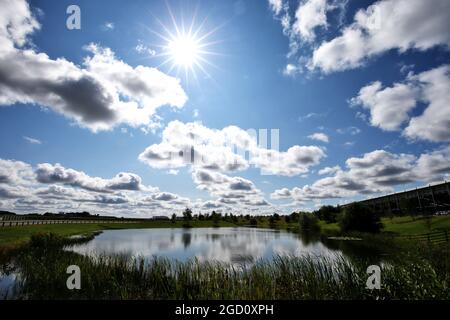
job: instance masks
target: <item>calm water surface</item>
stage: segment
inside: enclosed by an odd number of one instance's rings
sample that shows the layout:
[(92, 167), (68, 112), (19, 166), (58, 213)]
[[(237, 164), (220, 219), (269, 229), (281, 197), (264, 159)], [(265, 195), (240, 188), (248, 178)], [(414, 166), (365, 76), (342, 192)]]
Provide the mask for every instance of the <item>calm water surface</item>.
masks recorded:
[(212, 260), (235, 264), (246, 263), (251, 263), (259, 259), (269, 259), (278, 255), (292, 255), (297, 256), (307, 254), (312, 254), (318, 256), (335, 256), (337, 251), (327, 248), (321, 241), (308, 241), (296, 234), (281, 230), (246, 228), (204, 228), (182, 229), (144, 229), (110, 230), (105, 231), (90, 242), (70, 248), (74, 251), (83, 254), (113, 253), (139, 255), (149, 259), (155, 256), (170, 258), (183, 261), (196, 257), (201, 261)]

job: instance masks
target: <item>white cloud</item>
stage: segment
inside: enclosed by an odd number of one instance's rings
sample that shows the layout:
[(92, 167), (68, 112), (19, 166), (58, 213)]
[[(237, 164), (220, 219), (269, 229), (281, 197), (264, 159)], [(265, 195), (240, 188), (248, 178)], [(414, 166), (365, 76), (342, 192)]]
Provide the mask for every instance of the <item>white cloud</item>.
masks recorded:
[(414, 182), (432, 182), (443, 181), (450, 174), (450, 165), (448, 161), (450, 154), (450, 146), (428, 153), (424, 153), (417, 157), (411, 154), (396, 154), (381, 150), (376, 150), (365, 154), (361, 157), (354, 157), (347, 159), (345, 171), (338, 166), (320, 170), (318, 174), (332, 174), (331, 176), (319, 179), (311, 185), (289, 189), (285, 188), (276, 190), (270, 195), (274, 199), (291, 199), (295, 201), (309, 201), (317, 199), (347, 198), (362, 195), (394, 191), (393, 187)]
[(329, 138), (326, 134), (322, 133), (316, 133), (309, 135), (308, 138), (314, 140), (323, 142), (327, 143), (329, 142)]
[(209, 194), (218, 199), (213, 203), (218, 207), (220, 202), (221, 205), (232, 205), (236, 208), (244, 206), (254, 206), (258, 207), (263, 206), (268, 206), (269, 204), (263, 197), (261, 191), (257, 189), (253, 182), (244, 178), (235, 176), (233, 177), (214, 171), (201, 169), (197, 169), (193, 171), (192, 176), (194, 183), (196, 183), (198, 189), (207, 191)]
[(322, 159), (327, 156), (322, 148), (315, 146), (300, 146), (296, 145), (291, 147), (285, 152), (279, 152), (274, 150), (260, 149), (255, 152), (256, 156), (253, 157), (250, 162), (254, 164), (257, 167), (262, 169), (262, 174), (267, 175), (294, 176), (307, 173), (311, 167), (319, 164)]
[[(450, 109), (447, 102), (450, 101), (450, 65), (444, 65), (415, 75), (410, 73), (404, 83), (396, 83), (391, 87), (383, 88), (381, 82), (377, 81), (362, 88), (359, 92), (358, 96), (350, 100), (352, 105), (360, 105), (370, 111), (370, 121), (371, 125), (379, 127), (384, 130), (390, 131), (397, 130), (403, 130), (403, 135), (409, 138), (440, 142), (450, 140)], [(412, 116), (411, 112), (419, 103), (423, 103), (427, 105), (425, 111), (421, 114), (417, 116)]]
[(298, 34), (302, 40), (309, 42), (313, 41), (315, 38), (315, 34), (314, 29), (318, 27), (327, 27), (327, 18), (326, 14), (327, 10), (327, 0), (307, 0), (300, 3), (295, 14), (295, 22), (292, 27), (294, 33)]
[(135, 50), (140, 54), (146, 54), (150, 56), (154, 56), (156, 55), (156, 51), (147, 46), (142, 43), (138, 43), (138, 45), (136, 45)]
[(298, 72), (299, 74), (300, 70), (296, 65), (290, 63), (286, 65), (284, 71), (283, 69), (283, 74), (286, 76), (295, 76)]
[(32, 167), (28, 164), (21, 161), (9, 160), (0, 159), (0, 183), (20, 186), (28, 184), (34, 177)]
[(304, 120), (315, 118), (319, 118), (326, 117), (328, 114), (328, 112), (320, 113), (311, 112), (303, 116), (301, 116), (297, 119), (301, 122)]
[(338, 165), (337, 165), (333, 167), (326, 167), (318, 171), (318, 174), (321, 175), (325, 175), (334, 174), (341, 170), (341, 167)]
[(393, 87), (383, 88), (381, 82), (376, 81), (361, 89), (357, 97), (351, 100), (353, 105), (361, 105), (365, 108), (370, 110), (371, 118), (370, 120), (372, 125), (379, 127), (384, 130), (390, 131), (399, 130), (404, 123), (408, 120), (411, 110), (415, 108), (416, 104), (417, 93), (414, 87), (406, 84), (395, 84)]
[(220, 130), (208, 128), (198, 123), (183, 123), (179, 121), (171, 121), (162, 132), (161, 143), (149, 146), (139, 155), (139, 159), (154, 168), (176, 169), (190, 165), (194, 167), (225, 172), (228, 171), (245, 170), (251, 165), (261, 169), (263, 174), (268, 174), (292, 176), (308, 172), (310, 167), (318, 164), (325, 156), (325, 152), (317, 146), (293, 146), (284, 152), (261, 147), (257, 144), (256, 135), (235, 126), (226, 127)]
[(286, 58), (295, 58), (294, 62), (288, 63), (283, 71), (283, 74), (290, 76), (303, 72), (304, 66), (307, 63), (308, 59), (305, 55), (298, 57), (297, 54), (300, 48), (304, 49), (306, 44), (311, 45), (316, 38), (317, 32), (321, 29), (328, 29), (329, 25), (327, 16), (331, 11), (337, 12), (338, 19), (338, 26), (340, 26), (345, 15), (347, 0), (304, 0), (298, 1), (298, 5), (293, 13), (290, 12), (289, 1), (275, 1), (269, 0), (269, 5), (274, 14), (274, 18), (279, 21), (282, 27), (283, 34), (289, 38), (289, 52)]
[(177, 79), (168, 76), (154, 68), (141, 66), (133, 67), (116, 58), (111, 50), (92, 44), (87, 47), (91, 54), (84, 60), (84, 69), (63, 58), (51, 59), (47, 54), (37, 52), (32, 49), (24, 49), (23, 46), (31, 44), (27, 37), (41, 26), (32, 15), (28, 4), (23, 0), (7, 2), (0, 14), (0, 105), (11, 105), (17, 103), (28, 103), (43, 106), (74, 120), (78, 124), (93, 131), (106, 130), (123, 123), (133, 126), (149, 125), (158, 108), (164, 105), (170, 105), (178, 108), (182, 108), (187, 98)]
[(350, 127), (342, 128), (338, 128), (336, 131), (337, 133), (342, 134), (347, 134), (347, 133), (351, 135), (356, 135), (360, 133), (361, 133), (361, 129), (357, 128), (359, 127), (352, 126), (348, 126)]
[(114, 30), (115, 26), (113, 22), (105, 22), (102, 27), (104, 31)]
[(351, 147), (356, 143), (352, 141), (348, 141), (344, 143), (344, 146), (347, 147)]
[(362, 66), (366, 59), (396, 48), (400, 53), (412, 49), (424, 51), (437, 46), (441, 46), (446, 49), (450, 49), (450, 3), (446, 0), (434, 0), (431, 6), (428, 0), (381, 0), (366, 8), (359, 10), (355, 15), (353, 24), (345, 28), (341, 35), (329, 41), (325, 41), (314, 51), (309, 65), (309, 69), (318, 69), (327, 73), (356, 68)]
[(38, 139), (26, 136), (23, 136), (24, 140), (26, 140), (28, 143), (33, 144), (43, 144), (41, 143), (43, 142)]
[(280, 14), (283, 7), (283, 0), (268, 0), (269, 4), (269, 5), (271, 9), (274, 13), (275, 15), (279, 15)]
[(411, 118), (409, 124), (404, 131), (405, 136), (415, 139), (423, 139), (437, 142), (450, 140), (450, 108), (449, 104), (450, 98), (450, 65), (445, 65), (410, 77), (410, 81), (417, 82), (421, 90), (421, 99), (424, 103), (428, 104), (426, 109), (421, 115)]
[(81, 171), (64, 167), (59, 164), (51, 164), (45, 163), (39, 164), (34, 168), (29, 164), (19, 161), (0, 159), (0, 198), (2, 202), (3, 208), (16, 212), (73, 211), (87, 210), (93, 213), (100, 213), (118, 216), (122, 215), (147, 216), (162, 214), (170, 214), (174, 211), (180, 211), (187, 206), (193, 206), (189, 199), (169, 192), (164, 192), (155, 187), (144, 186), (140, 177), (132, 173), (120, 173), (109, 179), (98, 177), (92, 177)]
[(36, 30), (40, 29), (40, 26), (37, 20), (32, 15), (28, 3), (25, 1), (4, 1), (2, 3), (2, 9), (0, 13), (0, 49), (5, 51), (14, 49), (14, 44), (22, 48), (28, 41), (28, 36)]
[(47, 163), (37, 164), (36, 175), (37, 181), (44, 184), (52, 184), (59, 183), (67, 185), (79, 187), (90, 191), (101, 192), (111, 192), (114, 190), (149, 190), (142, 183), (141, 178), (137, 175), (130, 173), (123, 172), (119, 173), (114, 177), (110, 179), (105, 179), (97, 177), (91, 177), (83, 172), (71, 169), (68, 169), (59, 164), (54, 165)]

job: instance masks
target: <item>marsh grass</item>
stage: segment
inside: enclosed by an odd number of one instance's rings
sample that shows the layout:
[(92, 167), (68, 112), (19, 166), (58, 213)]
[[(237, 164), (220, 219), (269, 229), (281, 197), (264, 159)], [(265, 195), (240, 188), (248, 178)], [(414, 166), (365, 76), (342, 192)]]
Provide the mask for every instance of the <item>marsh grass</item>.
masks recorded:
[[(14, 259), (20, 273), (17, 294), (14, 298), (33, 299), (186, 299), (190, 300), (205, 299), (242, 299), (246, 300), (259, 299), (449, 299), (448, 277), (447, 270), (441, 270), (425, 259), (414, 258), (405, 255), (394, 263), (386, 263), (382, 265), (382, 290), (369, 290), (365, 288), (367, 277), (366, 270), (369, 263), (363, 260), (348, 259), (340, 255), (333, 257), (319, 257), (308, 255), (297, 257), (278, 256), (272, 260), (261, 260), (249, 266), (237, 266), (216, 262), (204, 262), (194, 259), (184, 262), (158, 258), (146, 260), (142, 257), (135, 257), (128, 255), (113, 255), (97, 254), (87, 256), (64, 250), (64, 246), (73, 244), (73, 240), (63, 239), (53, 235), (45, 234), (32, 239), (28, 248), (19, 253)], [(67, 290), (66, 285), (67, 276), (66, 268), (74, 264), (81, 268), (81, 290)]]

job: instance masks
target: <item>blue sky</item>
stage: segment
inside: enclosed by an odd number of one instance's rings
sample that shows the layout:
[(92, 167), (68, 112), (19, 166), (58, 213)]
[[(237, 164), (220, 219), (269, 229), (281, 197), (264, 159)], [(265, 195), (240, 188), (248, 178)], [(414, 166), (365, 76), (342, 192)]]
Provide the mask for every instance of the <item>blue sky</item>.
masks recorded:
[[(255, 213), (280, 212), (314, 208), (327, 203), (335, 204), (449, 179), (450, 129), (449, 83), (450, 11), (448, 0), (437, 1), (435, 8), (428, 8), (423, 0), (395, 1), (272, 0), (268, 1), (109, 1), (5, 1), (1, 1), (3, 20), (15, 28), (0, 27), (0, 46), (4, 58), (0, 62), (0, 207), (18, 212), (72, 210), (84, 209), (100, 213), (143, 216), (179, 211), (187, 205), (199, 211), (217, 210)], [(279, 163), (266, 159), (267, 151), (253, 145), (254, 160), (238, 158), (241, 164), (231, 171), (226, 165), (207, 166), (161, 160), (165, 150), (188, 145), (190, 132), (200, 136), (199, 150), (212, 161), (233, 156), (233, 152), (215, 145), (223, 139), (232, 144), (239, 142), (229, 132), (245, 136), (248, 129), (279, 129)], [(185, 73), (184, 66), (164, 61), (175, 57), (167, 48), (168, 31), (179, 41), (170, 12), (178, 27), (190, 24), (195, 14), (193, 31), (206, 19), (196, 38), (207, 35), (200, 43), (210, 53), (202, 53), (197, 65)], [(70, 30), (66, 28), (67, 6), (77, 4), (81, 13), (81, 30)], [(263, 168), (271, 174), (260, 174)]]

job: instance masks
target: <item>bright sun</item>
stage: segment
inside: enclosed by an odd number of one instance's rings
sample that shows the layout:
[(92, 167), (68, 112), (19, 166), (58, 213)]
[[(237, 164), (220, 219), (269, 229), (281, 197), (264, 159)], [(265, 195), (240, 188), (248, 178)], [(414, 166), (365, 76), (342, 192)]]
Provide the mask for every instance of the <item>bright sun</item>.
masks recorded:
[(172, 59), (174, 63), (180, 66), (187, 67), (191, 68), (194, 64), (199, 62), (200, 55), (201, 51), (201, 47), (197, 40), (192, 37), (188, 35), (181, 35), (169, 41), (167, 48)]
[(189, 25), (185, 25), (185, 21), (182, 17), (178, 22), (168, 5), (168, 9), (172, 24), (170, 28), (163, 23), (158, 18), (154, 17), (162, 29), (159, 31), (149, 30), (161, 39), (163, 43), (155, 46), (160, 48), (152, 57), (163, 57), (162, 63), (158, 67), (165, 65), (169, 65), (168, 73), (175, 69), (177, 75), (183, 70), (187, 81), (188, 74), (192, 74), (195, 79), (197, 79), (197, 70), (199, 70), (209, 79), (213, 79), (206, 69), (206, 65), (216, 67), (208, 58), (208, 56), (219, 54), (210, 50), (209, 47), (219, 42), (207, 40), (220, 28), (218, 27), (206, 31), (206, 17), (200, 24), (196, 25), (196, 13), (192, 16), (192, 20)]

